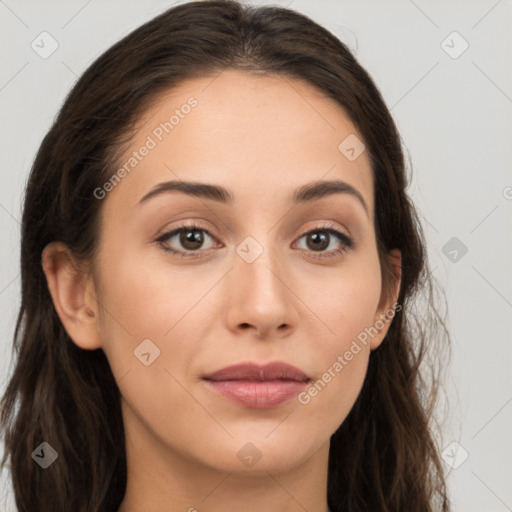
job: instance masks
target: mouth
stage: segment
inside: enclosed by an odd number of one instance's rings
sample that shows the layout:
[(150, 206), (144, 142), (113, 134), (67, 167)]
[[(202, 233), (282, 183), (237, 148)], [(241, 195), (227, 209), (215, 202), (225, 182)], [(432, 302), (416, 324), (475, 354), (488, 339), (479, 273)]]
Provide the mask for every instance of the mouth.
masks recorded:
[(286, 381), (305, 382), (311, 380), (306, 374), (297, 368), (286, 363), (280, 362), (274, 362), (262, 366), (252, 363), (243, 363), (227, 367), (205, 376), (203, 378), (210, 381), (231, 381), (235, 380), (242, 381), (254, 381), (258, 382), (282, 380)]
[(230, 366), (204, 376), (203, 379), (209, 388), (224, 397), (240, 405), (251, 408), (259, 409), (276, 407), (288, 401), (300, 392), (311, 380), (308, 375), (297, 368), (282, 362), (276, 362), (261, 366), (251, 363), (244, 363)]

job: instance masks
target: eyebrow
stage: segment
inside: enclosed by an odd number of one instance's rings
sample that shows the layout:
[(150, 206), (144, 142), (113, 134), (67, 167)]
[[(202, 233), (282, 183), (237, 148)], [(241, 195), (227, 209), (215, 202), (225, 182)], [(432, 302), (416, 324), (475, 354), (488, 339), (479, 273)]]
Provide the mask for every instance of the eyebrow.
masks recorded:
[[(222, 186), (198, 182), (182, 181), (166, 181), (158, 184), (140, 199), (139, 204), (144, 202), (151, 198), (163, 193), (176, 192), (180, 192), (191, 196), (213, 200), (225, 204), (231, 204), (235, 197), (226, 189)], [(341, 180), (332, 180), (330, 181), (320, 181), (309, 183), (298, 188), (293, 194), (292, 201), (297, 204), (305, 203), (327, 197), (336, 194), (347, 194), (356, 198), (364, 208), (368, 216), (369, 214), (369, 209), (360, 192), (351, 185)]]

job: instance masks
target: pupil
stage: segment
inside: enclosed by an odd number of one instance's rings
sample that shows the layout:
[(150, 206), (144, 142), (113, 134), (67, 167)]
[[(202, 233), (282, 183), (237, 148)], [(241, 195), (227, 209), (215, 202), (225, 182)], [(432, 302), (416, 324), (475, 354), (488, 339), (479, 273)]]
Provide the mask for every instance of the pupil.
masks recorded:
[(198, 230), (189, 230), (181, 233), (181, 238), (180, 242), (184, 245), (183, 246), (192, 250), (197, 249), (202, 245), (203, 239), (202, 232)]
[[(314, 233), (309, 235), (308, 237), (308, 241), (313, 241), (313, 249), (316, 250), (320, 249), (325, 249), (328, 245), (327, 234), (324, 232), (317, 232), (319, 233)], [(316, 243), (319, 242), (321, 243)]]

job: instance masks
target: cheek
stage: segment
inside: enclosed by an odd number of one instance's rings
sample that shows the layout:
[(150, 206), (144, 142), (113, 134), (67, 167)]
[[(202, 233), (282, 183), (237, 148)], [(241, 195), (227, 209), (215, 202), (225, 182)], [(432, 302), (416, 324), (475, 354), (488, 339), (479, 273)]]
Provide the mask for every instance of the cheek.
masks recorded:
[(332, 355), (329, 362), (325, 367), (323, 373), (319, 374), (298, 397), (298, 401), (306, 412), (308, 421), (317, 423), (317, 428), (327, 431), (328, 435), (332, 435), (349, 414), (361, 390), (366, 375), (369, 353), (369, 349), (363, 345), (358, 346), (349, 344), (347, 350), (339, 351)]
[(319, 281), (319, 287), (307, 295), (311, 310), (319, 312), (318, 316), (321, 321), (323, 334), (316, 339), (315, 347), (310, 347), (311, 354), (315, 354), (317, 374), (308, 389), (299, 398), (299, 402), (311, 410), (311, 414), (326, 422), (334, 432), (349, 413), (362, 387), (366, 374), (370, 352), (370, 338), (381, 291), (381, 277), (377, 253), (355, 261), (355, 264), (341, 268), (339, 274)]
[(160, 351), (163, 335), (173, 326), (176, 310), (182, 303), (177, 296), (179, 292), (165, 281), (165, 273), (155, 271), (154, 267), (138, 257), (138, 252), (128, 249), (122, 251), (115, 245), (102, 247), (102, 256), (97, 272), (101, 284), (100, 309), (100, 330), (104, 349), (115, 375), (121, 376), (134, 366), (134, 351), (143, 340), (150, 339)]
[[(194, 401), (182, 386), (183, 376), (180, 370), (188, 367), (192, 355), (186, 333), (187, 313), (204, 292), (207, 284), (198, 280), (194, 286), (184, 286), (183, 279), (166, 267), (140, 259), (128, 252), (124, 255), (119, 253), (108, 262), (104, 260), (101, 269), (102, 288), (103, 292), (99, 302), (103, 305), (100, 326), (104, 350), (124, 400), (129, 406), (129, 415), (136, 411), (139, 420), (149, 429), (153, 431), (157, 423), (168, 427), (172, 425), (173, 432), (187, 431), (187, 415), (199, 413), (194, 410)], [(180, 415), (176, 415), (175, 410), (181, 410)]]
[(162, 257), (158, 260), (147, 257), (154, 254), (150, 251), (143, 251), (132, 249), (121, 251), (114, 247), (104, 253), (109, 255), (102, 260), (100, 269), (102, 286), (102, 295), (100, 301), (103, 307), (102, 327), (106, 333), (111, 328), (122, 329), (136, 339), (153, 337), (162, 338), (187, 312), (208, 285), (209, 281), (208, 277), (184, 280), (183, 272), (171, 268)]
[[(309, 283), (304, 283), (304, 294), (312, 311), (318, 312), (319, 318), (327, 329), (323, 329), (325, 336), (324, 349), (332, 355), (349, 349), (352, 340), (373, 325), (381, 294), (381, 277), (378, 256), (375, 250), (354, 257), (344, 265), (340, 266), (339, 270), (323, 274), (315, 279), (308, 278)], [(311, 287), (311, 282), (317, 282), (317, 287)]]
[[(166, 259), (154, 251), (140, 251), (112, 245), (104, 248), (98, 278), (102, 284), (100, 326), (103, 348), (115, 376), (120, 379), (130, 371), (131, 380), (141, 371), (141, 383), (148, 379), (148, 392), (159, 387), (155, 379), (166, 369), (175, 374), (189, 367), (194, 354), (194, 334), (198, 317), (204, 314), (205, 297), (219, 279), (218, 275), (205, 267), (194, 271), (171, 266)], [(150, 353), (151, 365), (147, 367), (136, 359), (138, 353), (147, 353), (146, 347)], [(133, 391), (137, 394), (143, 392), (137, 386)]]

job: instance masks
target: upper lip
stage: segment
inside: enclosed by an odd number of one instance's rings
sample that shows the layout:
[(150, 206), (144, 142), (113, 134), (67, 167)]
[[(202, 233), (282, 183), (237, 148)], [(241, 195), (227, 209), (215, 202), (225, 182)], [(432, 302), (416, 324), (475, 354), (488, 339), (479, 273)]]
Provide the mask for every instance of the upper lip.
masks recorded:
[(305, 382), (310, 380), (306, 374), (297, 368), (286, 363), (277, 361), (263, 365), (258, 365), (254, 363), (242, 363), (226, 367), (215, 372), (202, 377), (207, 380), (217, 381), (236, 380), (261, 381), (282, 380), (287, 380), (301, 382)]

